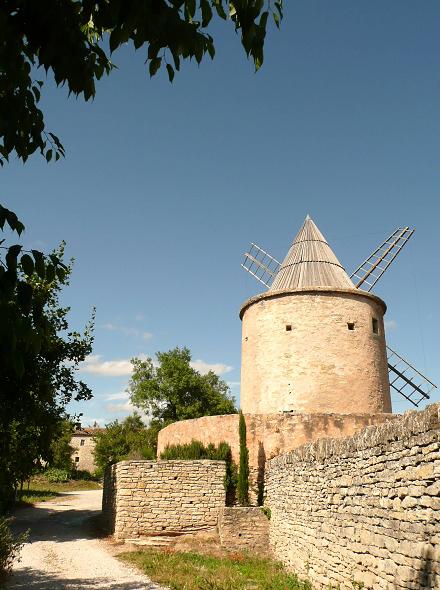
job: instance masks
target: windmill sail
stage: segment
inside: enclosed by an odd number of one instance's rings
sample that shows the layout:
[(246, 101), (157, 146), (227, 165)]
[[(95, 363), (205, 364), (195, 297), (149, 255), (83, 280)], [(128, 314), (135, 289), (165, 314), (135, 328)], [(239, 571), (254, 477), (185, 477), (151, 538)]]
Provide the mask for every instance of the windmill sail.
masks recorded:
[(280, 263), (261, 248), (252, 242), (248, 252), (245, 253), (245, 257), (241, 266), (252, 275), (260, 282), (267, 287), (270, 287), (280, 267)]
[(372, 289), (408, 241), (413, 234), (415, 230), (407, 227), (397, 229), (358, 267), (350, 277), (355, 282), (355, 286), (359, 288), (364, 284), (367, 288), (363, 287), (364, 290), (371, 291)]
[(417, 370), (394, 350), (387, 346), (388, 365), (390, 385), (392, 388), (417, 407), (421, 401), (425, 400), (430, 398), (430, 393), (438, 387)]

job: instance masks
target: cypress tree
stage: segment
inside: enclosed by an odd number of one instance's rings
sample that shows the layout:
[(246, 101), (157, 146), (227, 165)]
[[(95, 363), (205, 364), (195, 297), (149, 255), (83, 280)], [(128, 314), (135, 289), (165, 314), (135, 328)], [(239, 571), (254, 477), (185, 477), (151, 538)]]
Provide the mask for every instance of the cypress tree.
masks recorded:
[(238, 501), (241, 506), (249, 506), (249, 452), (246, 443), (246, 424), (244, 416), (240, 410), (239, 419), (239, 441), (240, 447), (239, 468), (237, 490)]

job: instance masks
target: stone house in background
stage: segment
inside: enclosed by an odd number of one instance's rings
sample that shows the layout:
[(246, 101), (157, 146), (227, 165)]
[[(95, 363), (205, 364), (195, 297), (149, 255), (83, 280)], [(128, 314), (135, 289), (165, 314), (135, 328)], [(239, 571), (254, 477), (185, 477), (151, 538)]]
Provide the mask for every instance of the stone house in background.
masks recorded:
[(72, 460), (74, 465), (77, 470), (84, 470), (93, 473), (96, 471), (97, 467), (94, 460), (93, 451), (95, 447), (95, 443), (94, 436), (104, 430), (101, 428), (82, 428), (80, 427), (74, 431), (70, 443), (71, 447), (74, 449), (72, 453)]

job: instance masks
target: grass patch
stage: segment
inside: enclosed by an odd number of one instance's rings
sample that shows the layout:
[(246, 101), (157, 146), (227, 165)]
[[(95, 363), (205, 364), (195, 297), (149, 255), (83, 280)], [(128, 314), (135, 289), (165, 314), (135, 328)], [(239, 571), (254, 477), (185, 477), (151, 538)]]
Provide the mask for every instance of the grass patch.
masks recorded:
[(154, 582), (167, 586), (173, 590), (311, 590), (311, 585), (307, 582), (300, 581), (296, 575), (286, 573), (281, 564), (273, 561), (237, 554), (222, 558), (191, 553), (175, 553), (168, 551), (146, 550), (119, 554), (119, 558), (137, 567), (151, 578)]
[(19, 503), (30, 504), (38, 502), (43, 502), (54, 498), (60, 495), (60, 492), (69, 492), (100, 489), (103, 487), (98, 482), (85, 480), (70, 480), (66, 482), (58, 483), (51, 483), (43, 476), (36, 476), (30, 480), (29, 490), (26, 483), (24, 486), (22, 493), (19, 497)]

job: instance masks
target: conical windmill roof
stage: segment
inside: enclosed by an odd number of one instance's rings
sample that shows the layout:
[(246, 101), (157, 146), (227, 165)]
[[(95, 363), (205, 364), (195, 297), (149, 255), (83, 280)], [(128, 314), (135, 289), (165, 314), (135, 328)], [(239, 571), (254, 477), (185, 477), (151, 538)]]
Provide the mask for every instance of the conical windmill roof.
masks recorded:
[(326, 240), (311, 218), (307, 216), (300, 230), (294, 240), (271, 286), (269, 291), (297, 289), (312, 287), (329, 287), (354, 289), (355, 287)]

